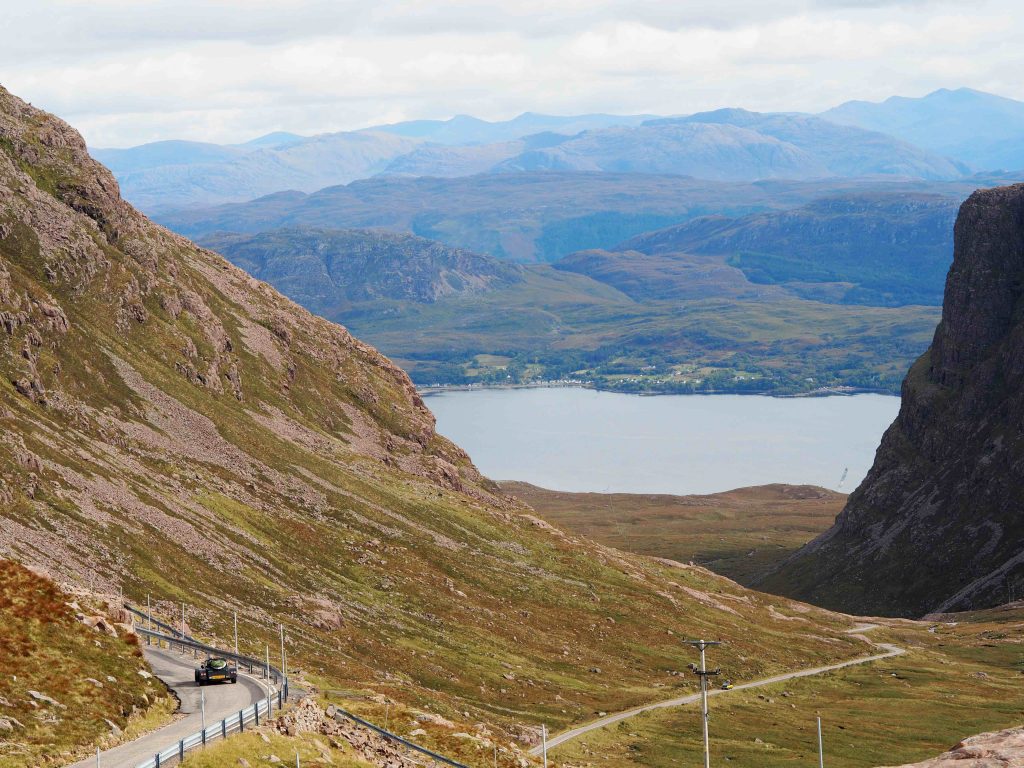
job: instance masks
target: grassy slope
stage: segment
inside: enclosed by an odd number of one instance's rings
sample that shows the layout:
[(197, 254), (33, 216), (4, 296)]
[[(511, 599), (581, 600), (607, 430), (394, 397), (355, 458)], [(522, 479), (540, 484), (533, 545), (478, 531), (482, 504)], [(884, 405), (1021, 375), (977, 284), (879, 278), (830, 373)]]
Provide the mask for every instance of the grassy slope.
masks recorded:
[[(712, 761), (742, 768), (816, 764), (815, 717), (822, 717), (826, 765), (842, 768), (900, 764), (935, 756), (968, 735), (1019, 724), (1024, 717), (1024, 619), (1019, 610), (1016, 616), (976, 622), (937, 626), (934, 634), (927, 630), (929, 625), (893, 622), (885, 629), (870, 633), (874, 641), (890, 641), (910, 649), (909, 654), (885, 661), (750, 691), (741, 691), (713, 698), (711, 705)], [(555, 755), (563, 765), (609, 765), (657, 768), (697, 763), (701, 750), (698, 709), (686, 707), (646, 714), (586, 736), (559, 749)]]
[(815, 536), (828, 529), (845, 502), (846, 495), (810, 486), (769, 485), (700, 496), (579, 493), (552, 491), (516, 481), (501, 486), (533, 507), (543, 519), (606, 545), (641, 554), (697, 563), (742, 583), (750, 583)]
[(86, 159), (84, 143), (64, 125), (0, 91), (0, 219), (9, 232), (0, 243), (0, 310), (17, 319), (0, 355), (0, 427), (7, 436), (0, 451), (1, 551), (69, 578), (120, 586), (140, 603), (148, 592), (169, 612), (186, 601), (189, 623), (202, 634), (229, 637), (232, 608), (240, 610), (241, 649), (257, 655), (276, 644), (278, 622), (285, 624), (290, 658), (319, 683), (383, 692), (409, 704), (471, 715), (509, 728), (543, 719), (555, 726), (587, 719), (593, 711), (640, 703), (664, 694), (667, 672), (683, 663), (678, 637), (693, 632), (735, 639), (727, 652), (736, 668), (751, 676), (850, 657), (859, 645), (841, 635), (847, 619), (812, 610), (815, 631), (791, 638), (787, 622), (772, 617), (768, 606), (790, 603), (751, 593), (702, 569), (669, 567), (548, 530), (523, 507), (504, 500), (458, 449), (432, 432), (433, 420), (400, 370), (340, 329), (312, 316), (217, 257), (155, 227), (120, 201), (108, 173)]
[[(11, 731), (0, 730), (0, 767), (62, 764), (73, 754), (82, 754), (90, 743), (112, 744), (111, 730), (104, 717), (123, 729), (137, 729), (144, 719), (166, 717), (174, 704), (163, 685), (138, 673), (147, 669), (134, 635), (115, 638), (77, 621), (71, 598), (48, 580), (11, 561), (0, 560), (0, 670), (0, 718), (14, 724)], [(57, 706), (42, 701), (33, 707), (30, 689), (57, 700)]]

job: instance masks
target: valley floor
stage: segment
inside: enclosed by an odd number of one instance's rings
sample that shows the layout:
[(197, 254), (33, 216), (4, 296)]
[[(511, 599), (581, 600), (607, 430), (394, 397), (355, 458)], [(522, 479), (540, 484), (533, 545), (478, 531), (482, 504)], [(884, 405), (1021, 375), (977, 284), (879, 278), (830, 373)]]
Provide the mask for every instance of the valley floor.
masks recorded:
[(810, 540), (830, 527), (845, 503), (847, 495), (816, 486), (772, 485), (745, 488), (709, 495), (691, 495), (571, 493), (544, 489), (523, 482), (504, 482), (501, 488), (528, 503), (548, 522), (618, 549), (702, 565), (743, 584), (749, 584)]
[[(751, 691), (737, 691), (711, 699), (712, 761), (747, 768), (812, 764), (816, 757), (816, 717), (822, 717), (826, 764), (833, 768), (858, 768), (906, 763), (935, 757), (972, 734), (1019, 725), (1024, 718), (1024, 609), (967, 621), (937, 623), (883, 620), (872, 636), (907, 648), (907, 654), (866, 665), (851, 667), (818, 676), (792, 680)], [(697, 705), (651, 711), (590, 733), (553, 751), (560, 766), (610, 765), (655, 768), (695, 764), (702, 751)]]

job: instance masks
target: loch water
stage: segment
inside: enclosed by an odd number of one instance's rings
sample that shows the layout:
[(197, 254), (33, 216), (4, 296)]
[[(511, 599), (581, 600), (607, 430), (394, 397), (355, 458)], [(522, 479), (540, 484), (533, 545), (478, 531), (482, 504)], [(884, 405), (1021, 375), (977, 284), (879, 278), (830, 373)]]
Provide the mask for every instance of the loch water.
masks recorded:
[(497, 480), (521, 480), (554, 490), (610, 492), (700, 494), (769, 483), (812, 484), (837, 489), (845, 469), (848, 473), (842, 491), (852, 491), (869, 470), (882, 434), (898, 414), (900, 398), (874, 394), (795, 398), (731, 395), (639, 396), (568, 387), (527, 389), (488, 389), (432, 393), (424, 399), (436, 416), (438, 431), (466, 449), (483, 474)]

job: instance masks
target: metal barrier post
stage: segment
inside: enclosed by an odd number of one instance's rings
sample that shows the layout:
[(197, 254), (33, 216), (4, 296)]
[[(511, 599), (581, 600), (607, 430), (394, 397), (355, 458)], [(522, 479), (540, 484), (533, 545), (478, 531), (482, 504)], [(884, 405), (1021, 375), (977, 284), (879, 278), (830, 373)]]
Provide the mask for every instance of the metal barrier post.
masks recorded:
[(222, 738), (226, 738), (227, 734), (226, 718), (222, 719), (221, 724)]
[(179, 759), (182, 760), (184, 759), (184, 741), (183, 739), (179, 741)]
[(244, 732), (244, 723), (243, 712), (241, 709), (238, 714), (239, 722), (239, 731), (240, 733)]

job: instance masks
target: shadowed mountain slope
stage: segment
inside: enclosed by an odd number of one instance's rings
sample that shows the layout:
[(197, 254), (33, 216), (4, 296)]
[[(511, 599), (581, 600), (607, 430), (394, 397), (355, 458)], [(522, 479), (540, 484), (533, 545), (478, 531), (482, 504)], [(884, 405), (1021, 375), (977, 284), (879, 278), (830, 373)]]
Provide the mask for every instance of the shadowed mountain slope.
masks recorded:
[(929, 350), (916, 362), (905, 379), (900, 415), (883, 437), (872, 468), (830, 530), (804, 548), (762, 583), (768, 588), (851, 612), (915, 616), (927, 613), (991, 606), (1003, 601), (1024, 575), (1024, 422), (1024, 216), (1024, 184), (977, 192), (963, 204), (956, 223), (954, 260), (947, 281), (941, 321)]

